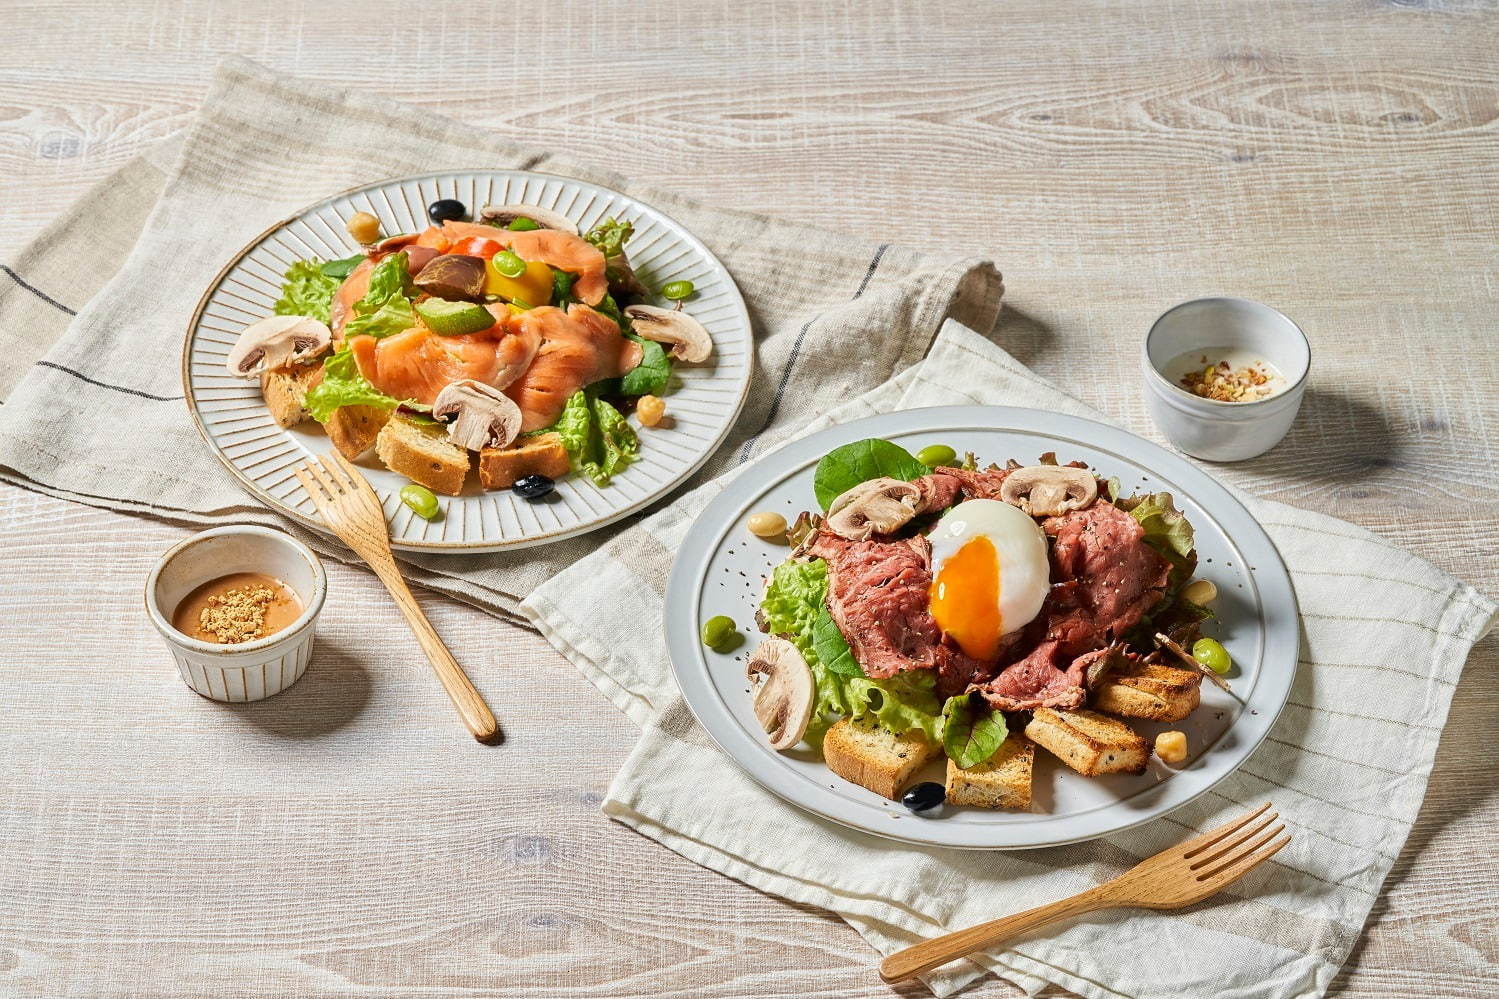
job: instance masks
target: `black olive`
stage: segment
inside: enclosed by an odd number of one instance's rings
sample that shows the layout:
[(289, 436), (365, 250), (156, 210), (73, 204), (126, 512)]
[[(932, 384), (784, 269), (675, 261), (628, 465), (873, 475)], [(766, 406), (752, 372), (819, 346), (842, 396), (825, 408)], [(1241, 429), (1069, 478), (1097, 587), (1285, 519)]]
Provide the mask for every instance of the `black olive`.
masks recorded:
[(539, 474), (531, 474), (518, 479), (512, 486), (513, 491), (522, 498), (533, 501), (543, 498), (552, 492), (556, 486), (553, 479), (547, 476)]
[(428, 216), (434, 224), (439, 225), (446, 221), (462, 221), (467, 214), (467, 208), (461, 201), (454, 199), (440, 199), (431, 203), (428, 207)]
[(945, 787), (940, 783), (928, 781), (915, 785), (904, 793), (902, 797), (902, 804), (913, 812), (918, 814), (930, 812), (942, 805), (945, 800)]

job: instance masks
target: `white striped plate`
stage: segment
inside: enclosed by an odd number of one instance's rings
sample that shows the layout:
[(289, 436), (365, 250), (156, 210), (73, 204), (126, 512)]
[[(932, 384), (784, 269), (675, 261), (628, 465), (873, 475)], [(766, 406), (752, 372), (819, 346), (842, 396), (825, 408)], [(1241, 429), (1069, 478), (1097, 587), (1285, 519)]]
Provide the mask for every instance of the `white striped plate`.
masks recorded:
[(641, 432), (641, 458), (602, 489), (581, 476), (568, 476), (546, 502), (528, 503), (507, 490), (484, 493), (472, 482), (466, 495), (440, 498), (444, 516), (428, 523), (398, 501), (398, 490), (408, 482), (368, 455), (360, 464), (385, 506), (394, 547), (405, 550), (482, 552), (526, 547), (583, 533), (625, 517), (668, 493), (698, 469), (728, 433), (746, 397), (752, 366), (752, 333), (746, 308), (724, 265), (681, 225), (634, 198), (584, 181), (523, 171), (487, 170), (438, 173), (380, 182), (331, 197), (268, 230), (232, 259), (203, 296), (188, 332), (183, 361), (185, 395), (201, 433), (223, 463), (260, 501), (312, 528), (325, 530), (291, 469), (310, 456), (329, 453), (332, 445), (315, 424), (284, 431), (270, 417), (255, 382), (233, 378), (224, 369), (226, 353), (244, 326), (271, 313), (287, 266), (301, 258), (339, 259), (357, 251), (345, 233), (345, 221), (358, 210), (376, 214), (386, 233), (413, 232), (427, 226), (426, 205), (440, 198), (457, 198), (473, 211), (485, 204), (524, 203), (558, 211), (586, 230), (608, 217), (633, 221), (636, 232), (628, 247), (632, 264), (653, 288), (674, 280), (692, 280), (697, 291), (685, 306), (712, 334), (715, 357), (704, 365), (678, 365), (666, 402), (671, 425)]

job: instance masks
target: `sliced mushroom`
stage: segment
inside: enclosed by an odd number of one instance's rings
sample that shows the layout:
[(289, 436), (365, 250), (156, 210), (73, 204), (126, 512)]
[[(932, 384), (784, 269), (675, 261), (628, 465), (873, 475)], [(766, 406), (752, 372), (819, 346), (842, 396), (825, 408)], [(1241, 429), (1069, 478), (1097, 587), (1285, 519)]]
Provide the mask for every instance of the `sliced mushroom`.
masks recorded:
[(449, 384), (441, 390), (433, 404), (432, 415), (437, 419), (455, 417), (448, 425), (448, 436), (456, 444), (472, 451), (509, 446), (519, 434), (523, 417), (516, 403), (496, 388), (471, 379), (462, 379)]
[(1008, 474), (1001, 487), (1000, 497), (1003, 501), (1017, 507), (1027, 514), (1038, 517), (1056, 516), (1064, 512), (1085, 508), (1097, 498), (1097, 479), (1089, 470), (1069, 466), (1039, 465), (1019, 468)]
[(502, 228), (506, 227), (517, 218), (527, 218), (543, 228), (565, 232), (574, 235), (580, 235), (577, 225), (570, 219), (554, 211), (536, 206), (522, 204), (488, 205), (481, 207), (479, 220), (484, 223), (496, 224)]
[(913, 483), (887, 477), (866, 480), (836, 497), (830, 505), (824, 527), (835, 534), (848, 540), (866, 540), (875, 534), (889, 534), (902, 527), (915, 517), (922, 503), (922, 490)]
[(781, 752), (796, 745), (804, 736), (812, 715), (815, 698), (815, 686), (809, 666), (794, 645), (784, 638), (772, 637), (762, 642), (750, 657), (746, 669), (748, 678), (762, 677), (754, 696), (754, 712), (770, 739), (770, 748)]
[(244, 328), (227, 358), (226, 367), (231, 374), (242, 377), (254, 376), (260, 372), (311, 359), (322, 353), (331, 344), (332, 336), (328, 326), (315, 318), (300, 316), (277, 316), (265, 318)]
[(705, 328), (696, 320), (681, 310), (669, 310), (647, 305), (633, 305), (625, 308), (624, 312), (630, 319), (635, 333), (646, 339), (669, 345), (672, 358), (692, 363), (704, 362), (712, 353), (712, 340)]

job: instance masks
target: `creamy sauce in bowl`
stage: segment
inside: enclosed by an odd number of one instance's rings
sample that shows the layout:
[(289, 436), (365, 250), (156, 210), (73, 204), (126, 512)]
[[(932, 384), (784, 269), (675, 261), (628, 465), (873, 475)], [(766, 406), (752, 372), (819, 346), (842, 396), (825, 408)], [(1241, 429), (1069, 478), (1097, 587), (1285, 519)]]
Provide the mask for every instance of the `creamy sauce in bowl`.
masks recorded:
[(257, 640), (284, 630), (300, 617), (304, 608), (296, 592), (281, 580), (266, 574), (254, 572), (236, 572), (209, 580), (189, 592), (177, 605), (172, 614), (172, 626), (184, 635), (201, 641), (219, 644), (239, 644)]
[(1228, 403), (1251, 402), (1269, 398), (1288, 388), (1288, 381), (1277, 367), (1250, 350), (1237, 347), (1209, 347), (1178, 354), (1161, 369), (1162, 376), (1173, 385), (1202, 398)]

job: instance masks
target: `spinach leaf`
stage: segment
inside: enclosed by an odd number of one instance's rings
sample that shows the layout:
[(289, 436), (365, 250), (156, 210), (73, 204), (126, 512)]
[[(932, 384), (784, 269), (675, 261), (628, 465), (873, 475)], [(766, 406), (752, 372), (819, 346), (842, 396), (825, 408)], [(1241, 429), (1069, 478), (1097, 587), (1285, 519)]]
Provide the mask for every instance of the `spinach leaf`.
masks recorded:
[(322, 275), (342, 281), (362, 262), (367, 258), (364, 254), (356, 254), (347, 258), (326, 262), (321, 265), (320, 270)]
[(961, 769), (968, 769), (989, 760), (1003, 743), (1008, 733), (1007, 723), (1002, 713), (990, 710), (984, 713), (984, 708), (977, 706), (971, 694), (960, 694), (948, 699), (942, 710), (942, 741), (945, 752)]
[(820, 609), (813, 625), (812, 643), (817, 658), (829, 672), (841, 676), (863, 676), (864, 672), (854, 657), (847, 642), (825, 606)]
[(660, 394), (668, 384), (672, 371), (672, 362), (660, 344), (633, 335), (628, 338), (640, 343), (642, 350), (642, 360), (638, 366), (625, 374), (619, 381), (619, 395), (636, 396), (648, 394)]
[(930, 471), (903, 448), (886, 440), (872, 438), (846, 444), (828, 453), (819, 462), (814, 475), (814, 495), (825, 511), (835, 498), (854, 486), (874, 478), (887, 477), (910, 481)]
[(568, 305), (578, 301), (572, 294), (572, 287), (575, 279), (573, 274), (560, 270), (553, 270), (553, 280), (552, 305), (565, 309)]

